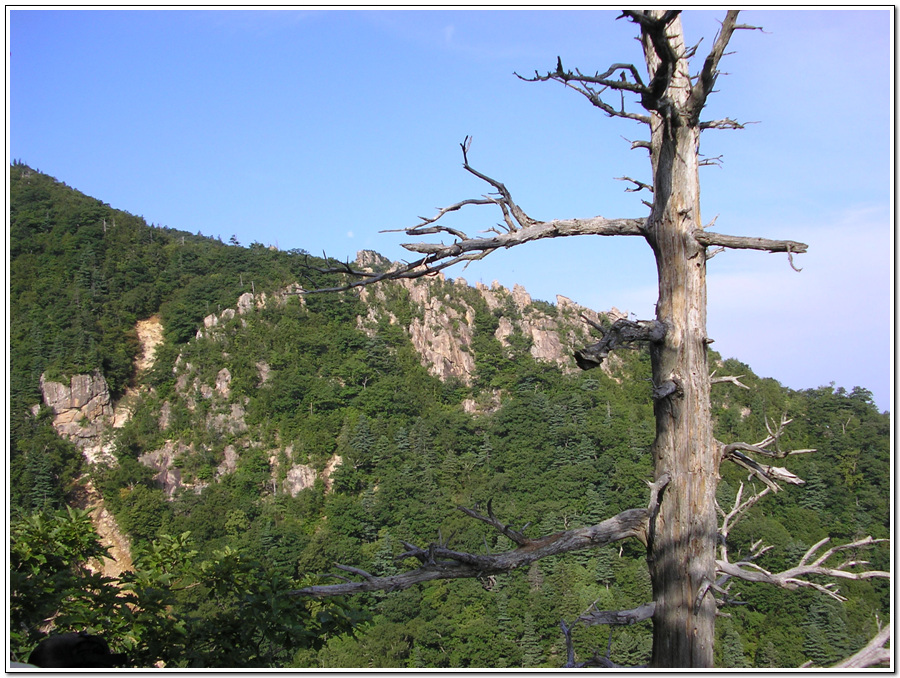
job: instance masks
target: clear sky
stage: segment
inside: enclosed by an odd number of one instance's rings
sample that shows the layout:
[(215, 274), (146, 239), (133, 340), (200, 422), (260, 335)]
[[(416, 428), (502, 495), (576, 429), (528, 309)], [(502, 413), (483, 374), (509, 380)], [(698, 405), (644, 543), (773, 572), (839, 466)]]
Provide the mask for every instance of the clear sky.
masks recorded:
[[(358, 249), (374, 249), (394, 260), (413, 258), (398, 246), (408, 238), (378, 231), (411, 226), (441, 206), (485, 193), (488, 187), (462, 170), (459, 144), (467, 134), (475, 138), (468, 157), (475, 168), (505, 183), (524, 210), (541, 219), (596, 216), (644, 217), (648, 210), (617, 176), (651, 180), (646, 151), (631, 151), (627, 140), (647, 138), (641, 124), (609, 117), (557, 83), (526, 83), (513, 76), (555, 69), (558, 54), (566, 67), (601, 72), (614, 62), (642, 63), (635, 26), (608, 10), (249, 11), (7, 9), (8, 158), (22, 161), (114, 207), (141, 215), (150, 223), (210, 235), (353, 259)], [(802, 273), (791, 271), (785, 255), (728, 251), (709, 262), (709, 330), (715, 349), (794, 389), (861, 385), (874, 393), (880, 409), (891, 409), (893, 213), (892, 192), (892, 12), (881, 10), (746, 10), (739, 20), (766, 30), (736, 32), (705, 117), (758, 122), (742, 131), (705, 131), (700, 152), (723, 161), (701, 173), (703, 220), (719, 232), (808, 242), (810, 254), (794, 257)], [(533, 243), (447, 273), (472, 282), (522, 284), (535, 298), (553, 301), (558, 293), (599, 311), (615, 307), (649, 319), (656, 299), (655, 265), (643, 239), (594, 236)], [(683, 15), (688, 42), (706, 55), (724, 12), (703, 10)], [(500, 214), (483, 208), (459, 216), (458, 225), (473, 232), (496, 224)]]

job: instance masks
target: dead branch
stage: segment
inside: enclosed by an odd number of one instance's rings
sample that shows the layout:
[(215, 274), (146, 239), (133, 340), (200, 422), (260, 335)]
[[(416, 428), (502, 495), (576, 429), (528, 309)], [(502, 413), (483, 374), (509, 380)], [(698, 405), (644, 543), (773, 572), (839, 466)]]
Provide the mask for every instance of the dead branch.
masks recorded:
[(723, 519), (718, 531), (720, 543), (720, 556), (723, 561), (728, 561), (727, 541), (731, 528), (744, 517), (749, 509), (761, 499), (772, 491), (772, 488), (767, 486), (760, 491), (750, 496), (749, 498), (742, 502), (744, 488), (744, 484), (741, 483), (736, 494), (734, 505), (727, 514), (716, 502), (716, 507)]
[(797, 485), (806, 484), (803, 480), (785, 468), (760, 463), (737, 450), (747, 444), (735, 443), (726, 446), (727, 451), (723, 456), (760, 478), (774, 493), (781, 489), (777, 481), (781, 481)]
[(522, 532), (511, 529), (510, 525), (502, 523), (495, 518), (491, 508), (492, 500), (489, 500), (487, 505), (488, 517), (483, 516), (479, 514), (474, 510), (463, 507), (457, 507), (462, 511), (471, 517), (486, 523), (490, 525), (502, 534), (519, 546), (526, 546), (530, 541)]
[(738, 381), (745, 375), (729, 376), (715, 377), (715, 370), (710, 376), (710, 384), (727, 383), (725, 382), (732, 383), (739, 387), (749, 390), (750, 387)]
[(693, 234), (697, 242), (705, 247), (720, 246), (732, 249), (748, 249), (772, 252), (785, 252), (793, 254), (806, 253), (808, 245), (795, 241), (777, 240), (755, 237), (735, 236), (699, 230)]
[(890, 578), (890, 572), (872, 570), (852, 571), (848, 568), (868, 565), (867, 561), (846, 560), (835, 566), (827, 566), (826, 562), (837, 553), (849, 550), (868, 547), (889, 540), (883, 539), (875, 539), (868, 537), (846, 544), (832, 547), (819, 556), (817, 552), (830, 540), (825, 538), (814, 545), (807, 551), (796, 566), (779, 573), (773, 573), (751, 562), (769, 548), (760, 549), (758, 542), (750, 556), (737, 563), (731, 563), (724, 559), (716, 560), (717, 570), (721, 575), (716, 584), (720, 585), (731, 578), (752, 582), (762, 582), (772, 584), (790, 590), (805, 587), (813, 588), (839, 601), (846, 601), (844, 597), (840, 595), (833, 582), (822, 584), (806, 578), (812, 575), (843, 579), (851, 579), (858, 580), (876, 578)]
[(780, 490), (779, 481), (797, 485), (806, 484), (803, 480), (785, 468), (761, 463), (744, 453), (756, 454), (775, 459), (782, 459), (788, 456), (799, 454), (814, 453), (815, 449), (782, 450), (779, 443), (788, 425), (793, 421), (784, 414), (778, 426), (774, 428), (766, 417), (766, 424), (768, 436), (760, 442), (753, 444), (742, 442), (734, 442), (726, 445), (720, 443), (722, 451), (721, 459), (728, 459), (760, 478), (774, 493)]
[(892, 651), (884, 646), (891, 640), (891, 624), (883, 629), (863, 648), (860, 651), (836, 664), (831, 668), (866, 668), (882, 664), (890, 664), (892, 657)]
[(595, 609), (593, 604), (587, 611), (578, 617), (577, 621), (589, 625), (630, 625), (653, 618), (652, 617), (655, 609), (655, 602), (649, 602), (631, 610), (602, 611)]
[(533, 540), (496, 519), (488, 502), (488, 516), (483, 516), (473, 509), (458, 507), (466, 514), (491, 526), (518, 545), (515, 550), (497, 554), (479, 555), (449, 549), (443, 539), (422, 548), (404, 541), (407, 551), (397, 556), (395, 560), (413, 557), (420, 561), (421, 568), (385, 577), (376, 577), (361, 569), (337, 564), (338, 569), (361, 577), (364, 581), (351, 581), (345, 577), (337, 575), (344, 583), (331, 585), (318, 585), (290, 591), (288, 595), (304, 595), (316, 597), (326, 597), (376, 591), (393, 591), (405, 589), (417, 584), (440, 579), (475, 578), (482, 580), (529, 565), (539, 559), (572, 551), (596, 547), (634, 537), (646, 545), (650, 518), (658, 505), (660, 494), (670, 480), (668, 474), (663, 474), (654, 482), (649, 484), (651, 493), (649, 508), (627, 510), (596, 525), (556, 533)]
[(698, 125), (700, 129), (715, 129), (738, 130), (744, 129), (746, 125), (754, 124), (758, 124), (758, 121), (746, 122), (742, 123), (730, 118), (725, 118), (723, 119), (700, 122)]
[(574, 657), (574, 649), (571, 637), (571, 627), (566, 624), (565, 620), (561, 620), (560, 623), (561, 628), (565, 641), (567, 653), (567, 660), (563, 668), (576, 668)]
[[(453, 265), (479, 260), (496, 250), (509, 248), (539, 239), (584, 235), (611, 236), (615, 235), (646, 236), (646, 218), (607, 218), (600, 216), (583, 219), (559, 219), (543, 221), (531, 217), (517, 204), (504, 184), (477, 170), (469, 164), (468, 155), (472, 138), (467, 136), (461, 144), (464, 169), (493, 187), (496, 192), (487, 196), (463, 200), (438, 210), (435, 216), (428, 218), (421, 217), (419, 223), (402, 231), (411, 236), (445, 234), (455, 239), (451, 244), (416, 242), (402, 244), (405, 249), (424, 256), (414, 261), (404, 263), (388, 271), (378, 272), (359, 270), (346, 263), (323, 267), (314, 267), (307, 262), (307, 269), (326, 274), (344, 274), (350, 278), (345, 282), (328, 288), (305, 290), (301, 294), (342, 291), (387, 280), (417, 278), (435, 274)], [(501, 211), (502, 223), (501, 230), (495, 228), (489, 229), (495, 235), (484, 237), (471, 237), (461, 230), (444, 225), (439, 221), (446, 215), (470, 206), (495, 206)], [(807, 245), (797, 242), (730, 236), (699, 230), (695, 234), (695, 239), (705, 247), (712, 246), (764, 250), (772, 252), (802, 253), (807, 250)]]
[(342, 263), (329, 267), (318, 267), (306, 264), (307, 269), (325, 274), (344, 274), (354, 279), (332, 287), (301, 290), (296, 294), (307, 294), (339, 292), (388, 280), (409, 279), (424, 277), (437, 274), (444, 269), (461, 262), (468, 262), (482, 258), (487, 253), (475, 253), (444, 259), (437, 256), (427, 256), (410, 263), (405, 263), (398, 267), (381, 273), (374, 273), (370, 271), (355, 269), (348, 263)]
[(581, 315), (584, 320), (602, 334), (602, 338), (597, 342), (573, 353), (577, 364), (582, 370), (592, 369), (600, 366), (610, 351), (639, 341), (657, 342), (662, 341), (666, 332), (665, 324), (656, 320), (647, 320), (633, 321), (623, 318), (616, 321), (609, 330), (605, 330), (597, 324)]
[[(626, 668), (612, 662), (610, 656), (612, 647), (613, 631), (611, 627), (605, 657), (595, 653), (591, 659), (576, 664), (574, 657), (574, 650), (571, 637), (571, 630), (574, 624), (581, 623), (587, 625), (607, 625), (612, 626), (629, 625), (651, 619), (655, 610), (655, 602), (647, 603), (631, 610), (609, 611), (596, 610), (596, 600), (586, 612), (579, 616), (572, 625), (567, 625), (564, 619), (560, 623), (563, 634), (567, 652), (567, 661), (563, 668), (581, 668), (590, 667), (613, 668)], [(667, 476), (663, 485), (668, 481)]]
[[(557, 57), (557, 70), (541, 75), (536, 71), (533, 77), (527, 78), (515, 73), (518, 78), (527, 82), (537, 82), (556, 81), (578, 92), (587, 98), (594, 106), (599, 108), (611, 117), (629, 118), (649, 125), (650, 118), (643, 114), (626, 111), (623, 99), (618, 110), (603, 100), (602, 95), (606, 89), (622, 92), (632, 92), (645, 96), (649, 91), (642, 81), (639, 71), (634, 65), (618, 63), (613, 65), (602, 74), (598, 72), (592, 76), (581, 73), (577, 68), (574, 72), (563, 69), (561, 58)], [(617, 72), (619, 77), (613, 77)]]
[[(646, 544), (649, 516), (648, 509), (630, 509), (596, 525), (560, 532), (536, 539), (526, 539), (514, 550), (496, 554), (480, 555), (452, 550), (443, 545), (431, 544), (424, 549), (405, 542), (407, 550), (396, 559), (414, 557), (423, 564), (418, 569), (383, 577), (375, 577), (342, 565), (339, 569), (361, 576), (363, 581), (346, 581), (340, 584), (311, 586), (289, 592), (289, 595), (305, 595), (319, 598), (376, 591), (396, 591), (433, 580), (461, 578), (483, 578), (517, 569), (549, 556), (600, 546), (634, 536)], [(464, 509), (465, 513), (491, 525), (507, 536), (509, 530), (493, 517), (480, 516), (472, 509)]]
[(647, 190), (652, 193), (654, 189), (651, 185), (645, 183), (627, 176), (626, 176), (616, 178), (616, 180), (625, 181), (635, 184), (634, 188), (626, 188), (624, 192), (637, 192), (641, 190)]
[(606, 624), (612, 626), (620, 626), (632, 624), (650, 619), (657, 604), (651, 602), (631, 610), (623, 610), (616, 612), (609, 612), (591, 611), (596, 602), (571, 625), (566, 624), (566, 619), (561, 619), (559, 623), (566, 645), (566, 662), (562, 668), (567, 669), (578, 669), (590, 667), (597, 667), (606, 669), (639, 668), (644, 667), (626, 667), (615, 663), (611, 660), (613, 630), (609, 629), (609, 640), (606, 645), (606, 654), (602, 657), (595, 652), (591, 658), (582, 662), (575, 663), (575, 649), (572, 644), (572, 627), (579, 622), (588, 626), (592, 626), (596, 624)]
[[(420, 217), (420, 223), (410, 228), (400, 230), (411, 236), (433, 235), (443, 233), (455, 238), (451, 244), (417, 242), (402, 244), (405, 249), (425, 256), (381, 273), (355, 269), (348, 263), (325, 267), (314, 267), (307, 262), (307, 269), (327, 274), (344, 274), (353, 279), (342, 284), (327, 288), (303, 291), (303, 293), (342, 291), (387, 280), (417, 278), (435, 274), (458, 263), (475, 261), (498, 249), (505, 249), (540, 239), (582, 235), (619, 235), (644, 236), (646, 218), (607, 218), (600, 216), (584, 219), (565, 219), (542, 221), (532, 218), (517, 204), (504, 184), (473, 168), (467, 159), (472, 137), (467, 137), (461, 145), (464, 169), (493, 187), (497, 192), (481, 198), (464, 200), (440, 209), (433, 218)], [(488, 237), (470, 237), (462, 231), (440, 224), (439, 220), (448, 214), (470, 206), (481, 206), (492, 205), (500, 209), (503, 222), (502, 230), (490, 229), (496, 234)]]
[(561, 620), (560, 624), (563, 634), (566, 647), (567, 660), (562, 668), (586, 668), (590, 667), (609, 668), (626, 668), (611, 661), (610, 657), (612, 637), (611, 635), (608, 643), (606, 655), (602, 657), (595, 653), (592, 658), (585, 661), (576, 663), (574, 657), (574, 649), (571, 637), (571, 631), (572, 627), (567, 625), (565, 620)]
[[(724, 446), (724, 454), (726, 455), (735, 450), (742, 450), (759, 454), (773, 458), (780, 459), (793, 455), (813, 453), (817, 450), (808, 448), (792, 450), (782, 450), (780, 446), (780, 440), (784, 434), (788, 425), (794, 421), (783, 414), (777, 427), (773, 427), (767, 416), (765, 420), (768, 436), (758, 443), (750, 444), (739, 442), (729, 444)], [(774, 449), (769, 448), (774, 445)]]
[(722, 167), (723, 163), (723, 155), (707, 157), (701, 157), (697, 165), (701, 167), (709, 166)]
[[(712, 48), (705, 61), (700, 74), (692, 90), (689, 102), (695, 123), (699, 119), (699, 115), (705, 104), (709, 94), (712, 92), (719, 73), (718, 66), (721, 58), (727, 54), (725, 50), (735, 30), (763, 30), (759, 27), (736, 23), (738, 10), (729, 10), (723, 20), (721, 29), (715, 40)], [(743, 125), (727, 118), (723, 120), (704, 123), (700, 123), (701, 129), (715, 128), (720, 129), (743, 129)]]
[(656, 56), (655, 61), (647, 57), (648, 68), (652, 69), (651, 80), (641, 98), (641, 104), (647, 111), (656, 111), (665, 118), (682, 117), (683, 112), (676, 110), (667, 94), (672, 81), (675, 76), (677, 66), (682, 55), (678, 53), (668, 35), (669, 25), (680, 15), (680, 10), (668, 10), (664, 12), (643, 10), (623, 10), (622, 15), (640, 26), (645, 52), (647, 43), (651, 44)]
[(700, 74), (692, 89), (688, 104), (690, 111), (690, 119), (696, 124), (699, 120), (700, 113), (705, 105), (708, 96), (712, 91), (719, 73), (718, 66), (727, 46), (736, 27), (736, 22), (738, 11), (729, 9), (723, 22), (721, 29), (716, 37), (712, 48), (705, 60)]

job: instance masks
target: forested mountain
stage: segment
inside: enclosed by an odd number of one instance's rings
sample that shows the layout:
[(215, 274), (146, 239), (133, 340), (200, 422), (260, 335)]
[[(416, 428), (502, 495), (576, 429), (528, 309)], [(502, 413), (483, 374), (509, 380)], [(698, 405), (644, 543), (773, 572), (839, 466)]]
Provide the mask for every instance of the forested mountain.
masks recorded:
[[(603, 325), (619, 312), (594, 313), (560, 297), (554, 303), (532, 300), (525, 290), (478, 286), (441, 278), (387, 283), (361, 291), (303, 296), (297, 291), (331, 285), (338, 277), (315, 272), (322, 262), (300, 250), (285, 252), (156, 227), (16, 162), (10, 169), (10, 384), (11, 626), (14, 658), (22, 660), (53, 623), (58, 631), (91, 627), (140, 665), (211, 667), (560, 667), (566, 659), (560, 619), (570, 624), (587, 609), (633, 609), (651, 598), (644, 548), (638, 541), (545, 559), (501, 578), (433, 582), (413, 589), (318, 603), (288, 592), (328, 578), (337, 563), (382, 576), (406, 567), (404, 540), (421, 546), (437, 540), (468, 552), (507, 550), (512, 542), (455, 508), (488, 504), (501, 520), (536, 536), (590, 524), (647, 502), (654, 425), (646, 350), (620, 351), (601, 369), (581, 373), (569, 356), (590, 339), (580, 313)], [(743, 375), (712, 390), (718, 439), (762, 441), (773, 423), (792, 418), (782, 445), (818, 452), (791, 457), (790, 470), (807, 483), (762, 498), (727, 535), (730, 554), (747, 553), (757, 540), (773, 546), (758, 563), (783, 570), (824, 537), (842, 543), (865, 536), (887, 538), (890, 530), (890, 422), (864, 388), (794, 391), (712, 352), (719, 375)], [(840, 581), (843, 604), (816, 589), (787, 590), (735, 581), (728, 594), (735, 601), (717, 625), (717, 664), (724, 667), (827, 665), (859, 649), (890, 617), (888, 580)], [(650, 654), (651, 629), (646, 623), (613, 628), (610, 658), (618, 664), (643, 664)], [(605, 654), (611, 627), (575, 625), (572, 638), (580, 655)], [(748, 474), (727, 464), (719, 490), (719, 505), (730, 508)], [(881, 544), (853, 557), (870, 561), (872, 570), (890, 570), (889, 546)], [(374, 253), (363, 253), (358, 264), (377, 269), (391, 264)], [(119, 561), (96, 567), (105, 546)]]

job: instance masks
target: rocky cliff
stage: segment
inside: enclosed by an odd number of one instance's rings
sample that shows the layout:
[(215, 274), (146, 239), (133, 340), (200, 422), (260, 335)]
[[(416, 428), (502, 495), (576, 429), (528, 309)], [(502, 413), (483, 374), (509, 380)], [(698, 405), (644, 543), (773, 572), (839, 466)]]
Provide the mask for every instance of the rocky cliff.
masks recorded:
[[(530, 343), (529, 353), (537, 360), (555, 363), (562, 371), (571, 372), (577, 369), (572, 358), (573, 351), (595, 341), (590, 336), (587, 324), (578, 316), (583, 315), (598, 324), (601, 320), (600, 313), (582, 306), (563, 296), (557, 295), (555, 306), (545, 302), (535, 302), (523, 286), (515, 285), (511, 291), (495, 281), (489, 287), (479, 282), (472, 288), (463, 277), (448, 281), (442, 273), (414, 280), (405, 279), (383, 284), (400, 285), (408, 291), (410, 301), (414, 306), (414, 318), (406, 329), (414, 347), (431, 373), (443, 380), (454, 376), (470, 386), (475, 375), (475, 361), (472, 349), (472, 342), (475, 325), (475, 309), (471, 300), (473, 291), (499, 319), (495, 336), (502, 345), (509, 347), (511, 337), (517, 333)], [(379, 318), (386, 314), (393, 325), (398, 319), (382, 308), (387, 297), (383, 287), (376, 286), (370, 289), (362, 288), (361, 297), (369, 307), (368, 315), (358, 318), (358, 327), (373, 334)], [(362, 250), (357, 256), (356, 266), (364, 270), (396, 266), (376, 253)], [(612, 322), (628, 314), (614, 308), (604, 314)], [(445, 291), (446, 284), (451, 284), (456, 290)], [(602, 366), (608, 371), (614, 360)]]
[[(44, 402), (54, 413), (53, 426), (60, 436), (74, 443), (82, 452), (89, 463), (113, 465), (117, 463), (109, 433), (115, 421), (115, 414), (106, 380), (98, 371), (91, 374), (75, 375), (65, 381), (54, 381), (41, 374), (40, 386)], [(100, 495), (94, 488), (89, 478), (84, 478), (75, 505), (90, 511), (91, 519), (103, 545), (109, 549), (110, 558), (106, 558), (96, 567), (104, 576), (116, 577), (131, 567), (131, 546), (128, 538), (119, 527), (114, 517), (106, 508)]]
[(107, 383), (99, 371), (88, 374), (75, 375), (64, 381), (55, 381), (48, 378), (46, 374), (40, 376), (40, 386), (44, 402), (54, 413), (53, 425), (59, 435), (71, 441), (80, 448), (88, 461), (92, 463), (101, 462), (116, 463), (111, 444), (104, 442), (104, 432), (112, 423), (114, 412)]

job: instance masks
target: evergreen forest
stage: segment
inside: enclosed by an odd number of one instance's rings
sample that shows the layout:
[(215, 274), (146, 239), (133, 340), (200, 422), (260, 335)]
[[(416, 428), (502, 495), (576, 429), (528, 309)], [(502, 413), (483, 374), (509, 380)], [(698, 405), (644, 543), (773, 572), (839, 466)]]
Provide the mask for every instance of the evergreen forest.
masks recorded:
[[(574, 623), (586, 610), (632, 609), (652, 599), (644, 546), (636, 540), (547, 558), (503, 577), (433, 582), (405, 590), (317, 600), (290, 593), (313, 583), (335, 583), (336, 563), (382, 576), (416, 566), (403, 543), (441, 542), (467, 552), (510, 550), (513, 542), (456, 508), (488, 505), (500, 520), (535, 536), (597, 523), (626, 509), (647, 506), (654, 424), (647, 350), (620, 351), (607, 368), (585, 372), (533, 357), (533, 337), (515, 328), (551, 317), (569, 356), (588, 329), (574, 312), (538, 299), (523, 307), (509, 298), (491, 308), (477, 289), (440, 278), (416, 281), (464, 327), (431, 329), (470, 332), (463, 348), (475, 365), (470, 377), (436, 376), (414, 345), (409, 328), (427, 318), (422, 302), (396, 281), (357, 292), (303, 295), (294, 292), (338, 284), (339, 274), (317, 272), (326, 262), (307, 253), (162, 227), (104, 203), (18, 161), (10, 166), (8, 434), (10, 660), (23, 661), (46, 633), (87, 629), (102, 635), (137, 667), (232, 668), (559, 668), (567, 659), (560, 621), (572, 626), (573, 646), (582, 659), (598, 653), (623, 666), (647, 663), (652, 639), (650, 622), (615, 627)], [(790, 470), (806, 482), (763, 497), (727, 535), (730, 554), (748, 553), (758, 540), (772, 547), (758, 562), (772, 571), (785, 569), (826, 536), (834, 544), (891, 536), (890, 419), (864, 387), (791, 390), (734, 358), (711, 353), (710, 363), (747, 386), (715, 384), (712, 403), (718, 440), (764, 440), (770, 423), (792, 418), (781, 444), (818, 452), (791, 457)], [(842, 602), (809, 587), (792, 591), (735, 580), (716, 626), (716, 665), (723, 668), (827, 666), (857, 651), (890, 620), (890, 580), (839, 580)], [(77, 440), (59, 434), (41, 386), (46, 382), (67, 384), (77, 375), (102, 375), (112, 404), (127, 406), (127, 415), (98, 434), (106, 456), (90, 463)], [(100, 511), (108, 513), (129, 542), (128, 567), (114, 573), (99, 566), (110, 553), (97, 528)], [(756, 481), (735, 465), (723, 465), (718, 501), (725, 508)], [(137, 326), (150, 318), (163, 328), (151, 367), (137, 370), (143, 349)], [(850, 556), (890, 571), (890, 545), (883, 543)], [(514, 329), (500, 341), (500, 324)]]

